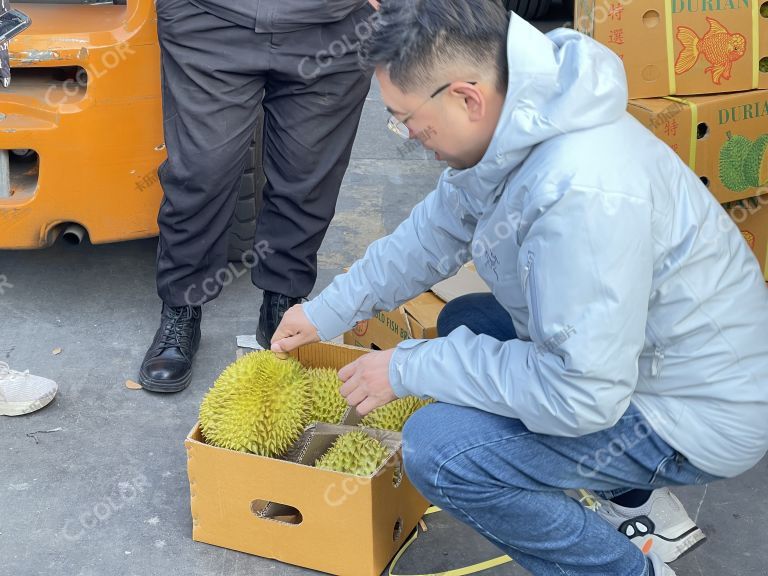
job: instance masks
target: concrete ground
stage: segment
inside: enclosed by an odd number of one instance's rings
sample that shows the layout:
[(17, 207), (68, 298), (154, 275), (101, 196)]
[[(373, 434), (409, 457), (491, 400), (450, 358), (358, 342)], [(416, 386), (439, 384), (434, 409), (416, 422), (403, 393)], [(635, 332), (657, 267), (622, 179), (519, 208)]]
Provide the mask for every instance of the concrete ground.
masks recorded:
[[(60, 383), (60, 394), (48, 408), (23, 418), (0, 418), (0, 576), (241, 576), (257, 574), (288, 576), (311, 573), (298, 567), (192, 542), (184, 437), (196, 420), (200, 400), (221, 370), (234, 359), (236, 334), (254, 333), (260, 297), (245, 274), (204, 310), (202, 347), (196, 359), (194, 380), (188, 389), (178, 395), (162, 396), (125, 389), (125, 380), (136, 379), (138, 366), (156, 328), (160, 306), (154, 287), (155, 239), (103, 246), (59, 246), (36, 252), (0, 252), (0, 272), (11, 286), (0, 293), (0, 359), (19, 369), (50, 377)], [(398, 152), (402, 143), (385, 129), (386, 114), (375, 86), (367, 103), (352, 162), (342, 190), (336, 217), (322, 249), (317, 289), (322, 289), (342, 268), (357, 259), (371, 241), (393, 230), (414, 204), (430, 191), (442, 167), (420, 150)], [(741, 478), (705, 487), (677, 490), (691, 515), (710, 536), (709, 543), (674, 565), (679, 576), (763, 576), (768, 574), (768, 545), (764, 528), (768, 521), (768, 502), (763, 495), (768, 464), (764, 462)], [(397, 574), (433, 574), (498, 556), (498, 551), (476, 534), (441, 514), (428, 518), (429, 528), (399, 563)], [(527, 573), (513, 563), (481, 572), (486, 575), (521, 575)], [(541, 25), (550, 29), (556, 22)]]

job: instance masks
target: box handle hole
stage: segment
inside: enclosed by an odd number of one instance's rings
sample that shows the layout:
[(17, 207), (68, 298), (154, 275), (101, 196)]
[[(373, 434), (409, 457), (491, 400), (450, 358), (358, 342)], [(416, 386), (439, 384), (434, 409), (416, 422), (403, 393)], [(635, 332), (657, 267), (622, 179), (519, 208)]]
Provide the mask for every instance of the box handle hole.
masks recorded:
[(700, 178), (703, 184), (707, 187), (709, 187), (710, 183), (710, 181), (708, 177), (704, 176)]
[(403, 525), (402, 518), (398, 518), (395, 523), (393, 530), (393, 542), (397, 542), (401, 538), (403, 530)]
[(759, 67), (761, 73), (768, 73), (768, 56), (760, 58)]
[(760, 13), (763, 18), (768, 18), (768, 2), (763, 2), (761, 5), (760, 9)]
[(648, 28), (654, 28), (658, 26), (661, 20), (660, 13), (654, 10), (649, 10), (643, 14), (642, 20), (644, 25)]
[(303, 521), (303, 515), (297, 508), (284, 504), (262, 500), (253, 500), (250, 507), (252, 513), (258, 518), (268, 520), (290, 525), (300, 525)]
[(709, 132), (709, 128), (707, 124), (705, 123), (699, 123), (697, 127), (697, 139), (702, 139), (706, 136), (707, 136)]

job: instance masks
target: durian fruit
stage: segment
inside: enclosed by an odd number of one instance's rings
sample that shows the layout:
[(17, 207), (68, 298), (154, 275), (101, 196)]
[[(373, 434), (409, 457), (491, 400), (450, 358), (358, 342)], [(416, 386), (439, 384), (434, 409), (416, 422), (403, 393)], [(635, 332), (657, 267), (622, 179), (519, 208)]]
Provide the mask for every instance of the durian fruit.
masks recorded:
[(419, 409), (433, 402), (431, 399), (423, 400), (414, 396), (406, 396), (376, 409), (363, 418), (360, 425), (366, 427), (401, 432), (406, 422), (411, 415)]
[(752, 144), (746, 152), (743, 161), (743, 170), (744, 178), (748, 186), (753, 187), (759, 187), (768, 183), (768, 161), (766, 158), (766, 151), (768, 151), (768, 135), (762, 135)]
[(309, 381), (303, 368), (295, 359), (281, 360), (269, 351), (249, 353), (225, 369), (204, 398), (200, 410), (200, 424), (202, 433), (207, 443), (219, 447), (271, 457), (280, 456), (298, 439), (308, 421), (310, 400)]
[(320, 422), (334, 424), (340, 423), (348, 406), (346, 401), (340, 393), (341, 382), (335, 369), (325, 368), (315, 368), (307, 370), (307, 375), (310, 382), (311, 396), (311, 408), (308, 422)]
[(752, 144), (750, 140), (744, 136), (738, 135), (733, 136), (728, 132), (728, 139), (721, 148), (720, 157), (720, 179), (723, 185), (730, 190), (736, 192), (740, 192), (746, 190), (749, 186), (745, 177), (743, 166), (744, 166), (744, 160)]
[(315, 467), (345, 473), (361, 476), (369, 476), (377, 470), (389, 455), (389, 450), (377, 440), (361, 431), (354, 431), (339, 436), (328, 451), (316, 461)]

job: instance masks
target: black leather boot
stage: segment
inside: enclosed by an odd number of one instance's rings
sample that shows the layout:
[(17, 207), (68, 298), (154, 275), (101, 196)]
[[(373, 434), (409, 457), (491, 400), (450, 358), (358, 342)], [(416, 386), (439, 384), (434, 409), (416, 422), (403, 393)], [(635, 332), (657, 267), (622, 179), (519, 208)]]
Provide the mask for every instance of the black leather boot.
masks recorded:
[(173, 307), (163, 304), (160, 326), (141, 366), (139, 380), (144, 389), (154, 392), (169, 393), (178, 392), (186, 388), (191, 381), (193, 358), (198, 349), (201, 337), (201, 308), (191, 306)]
[(263, 296), (257, 332), (257, 342), (264, 348), (268, 350), (271, 348), (271, 340), (285, 313), (288, 309), (295, 305), (303, 302), (305, 298), (294, 298), (265, 290)]

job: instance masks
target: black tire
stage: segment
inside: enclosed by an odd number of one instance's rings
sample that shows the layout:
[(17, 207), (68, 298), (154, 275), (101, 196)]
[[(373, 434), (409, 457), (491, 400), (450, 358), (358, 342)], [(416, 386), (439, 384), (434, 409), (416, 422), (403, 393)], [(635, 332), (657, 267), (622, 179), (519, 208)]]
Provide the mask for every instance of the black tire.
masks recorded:
[(253, 248), (256, 224), (258, 216), (262, 203), (262, 192), (266, 181), (262, 167), (263, 129), (263, 111), (259, 116), (258, 122), (250, 148), (246, 165), (242, 180), (234, 216), (229, 231), (228, 260), (234, 262), (241, 261), (244, 254)]
[(506, 9), (513, 11), (523, 18), (529, 20), (534, 20), (542, 18), (549, 10), (551, 4), (551, 0), (505, 0)]

